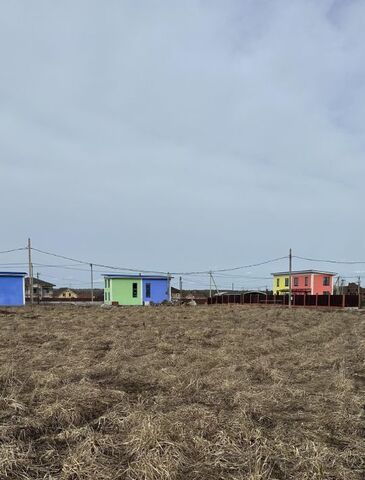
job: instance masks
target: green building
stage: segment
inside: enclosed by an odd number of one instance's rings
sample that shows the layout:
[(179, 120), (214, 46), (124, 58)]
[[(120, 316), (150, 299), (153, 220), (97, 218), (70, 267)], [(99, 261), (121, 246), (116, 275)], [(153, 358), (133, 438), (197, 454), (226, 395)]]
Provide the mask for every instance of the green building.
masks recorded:
[(171, 299), (170, 282), (170, 276), (136, 275), (123, 275), (109, 274), (104, 276), (104, 304), (132, 305), (146, 305), (150, 303), (158, 304)]

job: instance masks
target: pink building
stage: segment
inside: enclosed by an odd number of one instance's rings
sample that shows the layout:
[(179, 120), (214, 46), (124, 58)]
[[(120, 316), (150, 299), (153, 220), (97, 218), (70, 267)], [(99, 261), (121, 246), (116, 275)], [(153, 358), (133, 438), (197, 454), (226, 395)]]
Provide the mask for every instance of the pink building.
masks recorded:
[[(293, 271), (291, 275), (291, 286), (293, 294), (310, 294), (314, 295), (333, 294), (334, 281), (335, 273), (331, 272), (325, 272), (313, 270), (304, 270), (302, 271)], [(289, 272), (278, 272), (272, 274), (274, 278), (273, 288), (274, 294), (285, 294), (289, 293)]]

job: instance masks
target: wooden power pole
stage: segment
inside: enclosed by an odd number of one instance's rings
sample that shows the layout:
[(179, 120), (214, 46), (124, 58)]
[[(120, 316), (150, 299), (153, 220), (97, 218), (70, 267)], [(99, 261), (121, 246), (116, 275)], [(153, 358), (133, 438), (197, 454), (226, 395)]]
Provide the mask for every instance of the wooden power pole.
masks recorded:
[(28, 259), (29, 281), (30, 301), (31, 305), (33, 305), (33, 273), (32, 256), (31, 240), (32, 239), (28, 238)]
[(182, 304), (183, 290), (183, 285), (182, 276), (180, 276), (179, 279), (180, 296), (180, 302), (179, 300), (180, 305)]
[(171, 281), (172, 277), (170, 273), (170, 272), (167, 273), (168, 281), (168, 300), (170, 303), (172, 299), (171, 286)]
[(289, 254), (289, 308), (293, 307), (292, 306), (292, 250), (290, 247)]
[(358, 308), (360, 309), (362, 305), (361, 290), (361, 278), (359, 275), (358, 280)]
[(94, 299), (94, 287), (93, 270), (93, 265), (94, 264), (90, 263), (90, 273), (91, 289), (91, 303), (93, 303)]

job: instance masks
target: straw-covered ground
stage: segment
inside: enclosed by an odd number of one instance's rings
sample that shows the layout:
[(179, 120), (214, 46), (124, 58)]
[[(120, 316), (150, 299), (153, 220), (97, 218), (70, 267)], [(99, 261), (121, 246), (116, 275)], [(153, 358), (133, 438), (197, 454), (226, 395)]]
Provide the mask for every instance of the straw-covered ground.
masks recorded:
[(106, 479), (163, 480), (247, 479), (358, 480), (365, 478), (365, 397), (365, 315), (360, 312), (299, 310), (235, 306), (115, 308), (59, 306), (0, 311), (0, 479), (27, 479), (102, 480)]

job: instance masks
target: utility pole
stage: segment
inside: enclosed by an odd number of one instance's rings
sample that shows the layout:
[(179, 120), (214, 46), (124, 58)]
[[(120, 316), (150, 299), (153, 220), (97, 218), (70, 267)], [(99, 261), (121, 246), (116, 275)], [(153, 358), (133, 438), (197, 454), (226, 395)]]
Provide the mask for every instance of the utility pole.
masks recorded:
[(168, 279), (168, 301), (171, 302), (171, 277), (172, 279), (170, 272), (167, 273)]
[(340, 278), (341, 277), (337, 276), (334, 289), (334, 293), (338, 295), (339, 293), (340, 295), (340, 288), (339, 286)]
[(361, 278), (359, 275), (358, 280), (358, 308), (360, 309), (362, 305), (361, 292)]
[(210, 270), (209, 275), (209, 298), (212, 298), (212, 273)]
[(219, 296), (219, 291), (213, 275), (211, 271), (211, 279), (215, 287), (216, 291), (216, 292)]
[(180, 276), (179, 279), (180, 296), (180, 302), (178, 303), (182, 304), (183, 290), (183, 285), (182, 276)]
[(289, 254), (289, 308), (293, 307), (292, 306), (292, 250), (290, 247)]
[(31, 244), (31, 240), (32, 239), (28, 238), (28, 260), (29, 280), (30, 298), (30, 302), (32, 306), (33, 304), (33, 269), (32, 260), (31, 249), (32, 251)]
[(234, 283), (232, 283), (232, 293), (234, 290)]
[(94, 264), (90, 263), (90, 272), (91, 288), (91, 303), (93, 303), (94, 299), (94, 287), (93, 270), (93, 265)]

